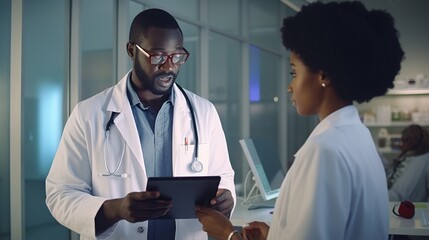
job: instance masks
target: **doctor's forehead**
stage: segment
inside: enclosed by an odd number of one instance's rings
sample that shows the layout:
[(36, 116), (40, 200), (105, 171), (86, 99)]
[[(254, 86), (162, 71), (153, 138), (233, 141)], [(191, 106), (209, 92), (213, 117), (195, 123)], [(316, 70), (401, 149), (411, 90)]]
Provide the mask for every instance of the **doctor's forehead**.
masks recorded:
[(145, 47), (149, 48), (172, 49), (181, 49), (183, 46), (183, 38), (182, 34), (178, 28), (174, 29), (160, 28), (154, 27), (150, 27), (145, 35), (142, 40), (143, 40), (141, 44)]

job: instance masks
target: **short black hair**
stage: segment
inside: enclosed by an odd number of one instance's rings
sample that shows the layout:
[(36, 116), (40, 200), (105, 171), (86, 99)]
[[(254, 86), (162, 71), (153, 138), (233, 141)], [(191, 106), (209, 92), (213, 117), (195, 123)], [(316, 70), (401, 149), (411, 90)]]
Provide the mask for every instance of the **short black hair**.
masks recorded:
[(283, 45), (289, 50), (297, 54), (306, 66), (313, 72), (322, 71), (331, 81), (337, 93), (344, 99), (361, 103), (370, 100), (374, 97), (384, 95), (389, 88), (393, 88), (394, 77), (399, 73), (404, 54), (399, 41), (399, 34), (394, 25), (394, 18), (384, 10), (367, 10), (362, 3), (354, 1), (352, 2), (334, 2), (326, 3), (316, 2), (302, 7), (301, 11), (294, 16), (285, 18), (281, 29)]
[(181, 34), (183, 35), (182, 31), (178, 23), (174, 17), (169, 13), (161, 9), (154, 8), (150, 9), (147, 9), (139, 13), (133, 20), (130, 28), (129, 37), (129, 43), (136, 43), (141, 44), (143, 40), (147, 33), (149, 27), (154, 27), (170, 29), (179, 29)]

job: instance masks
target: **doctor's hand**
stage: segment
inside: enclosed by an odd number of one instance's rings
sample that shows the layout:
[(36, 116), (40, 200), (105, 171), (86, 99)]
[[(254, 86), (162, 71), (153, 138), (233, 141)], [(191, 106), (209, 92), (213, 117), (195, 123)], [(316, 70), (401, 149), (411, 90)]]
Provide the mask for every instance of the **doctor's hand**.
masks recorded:
[(161, 200), (157, 199), (160, 195), (160, 193), (156, 191), (147, 191), (145, 192), (132, 192), (123, 198), (107, 200), (103, 203), (98, 212), (95, 219), (95, 225), (97, 233), (105, 230), (120, 220), (126, 220), (132, 223), (144, 221), (153, 218), (159, 217), (164, 215), (172, 208), (172, 201)]
[(144, 221), (153, 218), (159, 217), (164, 215), (171, 209), (172, 205), (172, 201), (161, 200), (157, 199), (160, 195), (160, 193), (156, 191), (149, 191), (145, 192), (134, 192), (130, 193), (124, 198), (120, 199), (118, 208), (121, 219), (127, 220), (127, 221), (132, 223)]
[(227, 217), (229, 217), (233, 208), (234, 204), (234, 201), (230, 191), (226, 189), (218, 189), (217, 193), (215, 198), (211, 199), (210, 204), (212, 209), (214, 209), (222, 213), (223, 214)]

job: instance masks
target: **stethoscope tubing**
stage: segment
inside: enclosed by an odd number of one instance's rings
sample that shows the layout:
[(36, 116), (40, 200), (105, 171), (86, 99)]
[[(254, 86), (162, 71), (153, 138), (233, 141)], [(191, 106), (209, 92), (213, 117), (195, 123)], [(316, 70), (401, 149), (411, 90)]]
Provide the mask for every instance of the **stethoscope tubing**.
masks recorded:
[(191, 169), (195, 172), (201, 172), (203, 169), (203, 165), (198, 159), (198, 152), (199, 142), (197, 126), (196, 122), (195, 111), (189, 99), (188, 95), (187, 95), (182, 87), (176, 83), (176, 85), (182, 93), (185, 98), (186, 101), (191, 113), (192, 123), (194, 129), (195, 147), (195, 154), (194, 159), (191, 164)]
[(198, 142), (199, 144), (198, 132), (196, 123), (195, 112), (189, 98), (182, 87), (176, 83), (176, 85), (182, 93), (185, 98), (186, 101), (191, 113), (192, 123), (194, 129), (195, 147), (195, 158), (198, 159)]
[[(198, 159), (198, 149), (199, 145), (198, 131), (196, 121), (195, 112), (193, 107), (188, 96), (182, 87), (176, 83), (176, 85), (182, 93), (190, 110), (191, 116), (192, 124), (194, 131), (195, 144), (194, 159), (191, 164), (191, 169), (196, 172), (201, 172), (203, 169), (203, 165)], [(113, 111), (106, 125), (105, 130), (105, 139), (106, 137), (104, 148), (104, 157), (105, 167), (108, 173), (106, 174), (100, 174), (103, 176), (123, 176), (116, 174), (120, 167), (122, 163), (125, 150), (123, 148), (121, 159), (119, 163), (113, 172), (109, 169), (106, 158), (106, 145), (108, 145), (110, 134), (110, 129), (114, 122), (115, 117), (120, 113)]]
[[(107, 163), (107, 161), (105, 158), (104, 164), (105, 162), (105, 168), (107, 172), (107, 174), (102, 174), (102, 176), (122, 176), (116, 174), (120, 167), (123, 161), (124, 154), (125, 152), (125, 148), (123, 148), (120, 159), (120, 161), (114, 171), (110, 171), (110, 169)], [(107, 154), (107, 147), (109, 144), (109, 140), (110, 130), (109, 128), (106, 132), (105, 141), (106, 141), (104, 145), (104, 157), (106, 158)]]

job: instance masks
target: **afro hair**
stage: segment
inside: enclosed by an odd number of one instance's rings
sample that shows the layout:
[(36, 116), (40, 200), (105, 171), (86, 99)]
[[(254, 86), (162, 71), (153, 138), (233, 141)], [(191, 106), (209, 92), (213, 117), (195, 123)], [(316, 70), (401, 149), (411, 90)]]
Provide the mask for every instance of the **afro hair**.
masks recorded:
[(368, 11), (361, 2), (334, 2), (326, 3), (316, 2), (305, 6), (294, 16), (285, 18), (281, 29), (283, 44), (287, 49), (297, 54), (308, 68), (314, 72), (322, 71), (330, 80), (337, 93), (344, 99), (360, 103), (369, 101), (374, 97), (384, 95), (389, 88), (393, 88), (393, 82), (401, 67), (401, 63), (404, 58), (404, 54), (399, 41), (399, 35), (394, 25), (394, 18), (388, 13), (381, 10), (374, 10)]

